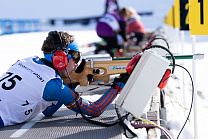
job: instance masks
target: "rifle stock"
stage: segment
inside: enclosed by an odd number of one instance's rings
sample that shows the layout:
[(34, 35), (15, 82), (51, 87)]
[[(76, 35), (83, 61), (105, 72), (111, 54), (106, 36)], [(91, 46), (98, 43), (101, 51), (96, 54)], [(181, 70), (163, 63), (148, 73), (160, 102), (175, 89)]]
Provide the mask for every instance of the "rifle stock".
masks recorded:
[[(91, 61), (86, 61), (85, 64), (83, 71), (81, 73), (77, 73), (74, 71), (70, 74), (71, 82), (70, 81), (68, 78), (62, 78), (65, 84), (80, 82), (80, 86), (87, 86), (89, 83), (88, 79), (88, 75), (92, 75), (94, 76), (92, 82), (97, 81), (104, 81), (104, 83), (108, 83), (110, 80), (110, 75), (126, 73), (126, 67), (130, 60), (121, 60), (103, 61), (97, 61), (89, 60)], [(94, 71), (97, 70), (99, 71), (99, 73)]]

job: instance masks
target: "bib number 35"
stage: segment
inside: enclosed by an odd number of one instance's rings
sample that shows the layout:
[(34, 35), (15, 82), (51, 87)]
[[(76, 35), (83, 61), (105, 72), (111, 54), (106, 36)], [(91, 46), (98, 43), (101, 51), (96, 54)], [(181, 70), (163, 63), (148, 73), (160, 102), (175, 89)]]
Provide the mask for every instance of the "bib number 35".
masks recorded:
[(14, 88), (16, 84), (16, 80), (15, 79), (17, 79), (19, 81), (23, 80), (22, 79), (20, 76), (16, 75), (15, 74), (10, 72), (6, 72), (6, 74), (9, 74), (7, 76), (1, 79), (0, 78), (0, 83), (2, 83), (2, 88), (6, 90), (10, 90)]

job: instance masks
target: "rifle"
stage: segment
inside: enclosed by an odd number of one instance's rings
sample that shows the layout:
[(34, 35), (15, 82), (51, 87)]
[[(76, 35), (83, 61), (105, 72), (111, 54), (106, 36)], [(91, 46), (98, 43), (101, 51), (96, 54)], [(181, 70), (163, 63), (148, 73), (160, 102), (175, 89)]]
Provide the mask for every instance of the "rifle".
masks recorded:
[[(92, 82), (97, 81), (104, 81), (104, 83), (109, 83), (110, 79), (110, 75), (126, 73), (126, 67), (132, 58), (133, 57), (123, 58), (111, 58), (107, 57), (108, 60), (106, 62), (106, 57), (92, 57), (94, 58), (83, 59), (81, 63), (77, 69), (80, 69), (75, 71), (74, 71), (70, 74), (70, 78), (72, 79), (66, 78), (62, 78), (65, 84), (80, 82), (80, 86), (87, 86), (92, 80)], [(168, 49), (169, 47), (169, 46), (166, 40), (159, 36), (159, 38), (156, 37), (156, 36), (152, 39), (151, 39), (145, 47), (145, 48), (151, 46), (153, 41), (157, 39), (161, 39), (165, 41), (167, 45)], [(180, 55), (178, 56), (174, 56), (176, 60), (177, 59), (193, 59), (193, 55)], [(170, 60), (172, 58), (169, 56), (165, 56), (166, 58)], [(196, 55), (195, 57), (202, 57), (204, 56), (200, 56)]]
[(62, 78), (65, 84), (80, 82), (80, 86), (87, 86), (92, 80), (92, 82), (99, 81), (104, 81), (104, 83), (109, 83), (110, 79), (110, 75), (126, 73), (126, 67), (127, 65), (130, 61), (130, 59), (121, 59), (123, 60), (117, 59), (113, 59), (113, 61), (111, 57), (108, 58), (108, 60), (102, 61), (106, 58), (101, 57), (97, 58), (98, 57), (94, 57), (92, 58), (82, 59), (82, 61), (77, 70), (72, 72), (70, 75), (71, 80), (71, 82), (69, 78)]
[[(96, 81), (104, 81), (104, 83), (109, 83), (110, 79), (110, 75), (126, 73), (126, 67), (132, 58), (131, 57), (127, 58), (114, 58), (106, 61), (102, 61), (106, 58), (95, 58), (82, 59), (82, 63), (79, 66), (76, 71), (73, 71), (70, 75), (71, 81), (67, 78), (62, 78), (65, 84), (80, 82), (80, 86), (87, 86), (91, 80), (89, 76), (93, 76), (93, 82)], [(174, 55), (174, 56), (176, 60), (185, 59), (202, 59), (204, 58), (204, 54), (196, 54), (192, 55)], [(163, 56), (166, 58), (170, 60), (171, 60), (171, 56)], [(103, 72), (100, 71), (103, 70)]]

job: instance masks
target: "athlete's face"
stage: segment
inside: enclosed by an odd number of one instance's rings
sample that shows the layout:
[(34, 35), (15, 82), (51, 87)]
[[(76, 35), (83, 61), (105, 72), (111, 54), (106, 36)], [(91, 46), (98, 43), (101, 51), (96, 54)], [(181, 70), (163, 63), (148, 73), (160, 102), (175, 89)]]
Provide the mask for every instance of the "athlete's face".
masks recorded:
[(75, 70), (78, 65), (79, 64), (76, 64), (73, 58), (71, 59), (70, 59), (68, 64), (66, 68), (66, 70), (65, 69), (63, 70), (59, 70), (59, 73), (62, 78), (67, 78), (68, 76), (66, 71), (67, 70), (70, 75), (71, 73), (71, 72)]

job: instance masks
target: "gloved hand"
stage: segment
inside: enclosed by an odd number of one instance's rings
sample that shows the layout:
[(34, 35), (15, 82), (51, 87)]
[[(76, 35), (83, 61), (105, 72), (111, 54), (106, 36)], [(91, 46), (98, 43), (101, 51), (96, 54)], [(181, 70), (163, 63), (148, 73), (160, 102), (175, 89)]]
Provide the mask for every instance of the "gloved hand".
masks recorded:
[(75, 91), (76, 87), (81, 84), (78, 82), (74, 83), (70, 83), (66, 85), (71, 89)]
[(121, 82), (125, 85), (127, 81), (130, 76), (130, 74), (126, 73), (122, 74), (120, 74), (120, 77), (114, 79), (113, 84), (115, 84), (119, 82)]
[(114, 85), (110, 86), (116, 89), (120, 92), (121, 92), (122, 88), (123, 88), (127, 81), (130, 76), (130, 74), (126, 73), (122, 74), (121, 73), (119, 78), (115, 78), (113, 82), (113, 84)]

